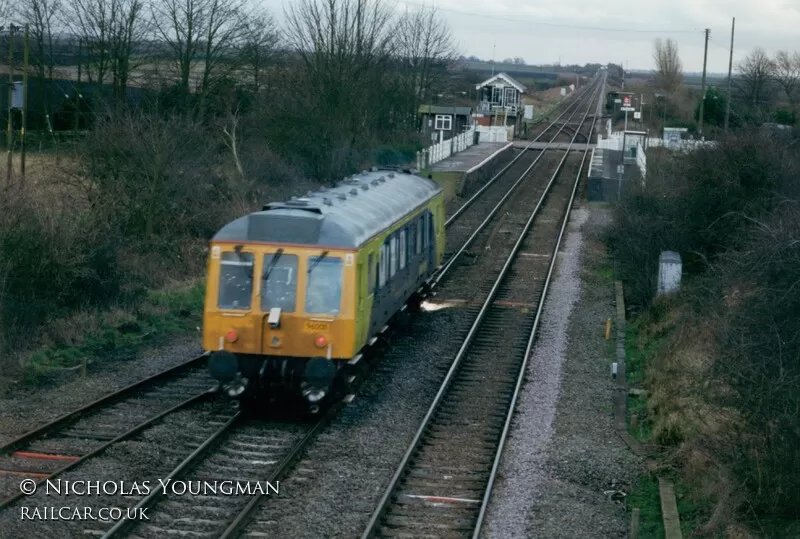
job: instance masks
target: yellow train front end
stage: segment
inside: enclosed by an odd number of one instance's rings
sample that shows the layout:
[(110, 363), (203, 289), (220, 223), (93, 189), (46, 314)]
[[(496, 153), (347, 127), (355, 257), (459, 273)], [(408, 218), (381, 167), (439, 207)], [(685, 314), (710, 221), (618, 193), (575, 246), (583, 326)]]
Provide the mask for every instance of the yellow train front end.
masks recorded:
[(303, 395), (308, 402), (316, 403), (329, 394), (339, 366), (355, 354), (356, 281), (353, 251), (275, 244), (253, 243), (211, 242), (203, 324), (203, 347), (210, 351), (209, 368), (211, 375), (219, 381), (229, 397), (243, 399), (250, 395), (274, 394), (283, 391)]

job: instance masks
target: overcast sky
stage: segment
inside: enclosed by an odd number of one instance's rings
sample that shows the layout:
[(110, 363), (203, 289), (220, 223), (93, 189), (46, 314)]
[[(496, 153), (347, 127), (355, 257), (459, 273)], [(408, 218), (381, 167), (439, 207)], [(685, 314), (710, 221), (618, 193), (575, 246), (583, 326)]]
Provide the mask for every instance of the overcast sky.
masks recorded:
[[(493, 53), (496, 60), (518, 56), (533, 64), (559, 61), (563, 64), (595, 62), (627, 62), (630, 69), (651, 69), (654, 38), (675, 38), (686, 71), (701, 71), (703, 60), (703, 30), (708, 27), (711, 31), (708, 53), (708, 71), (727, 73), (730, 42), (731, 18), (736, 17), (734, 64), (759, 45), (771, 54), (778, 49), (800, 50), (800, 0), (450, 0), (392, 0), (400, 11), (434, 5), (447, 21), (462, 54), (491, 60)], [(283, 19), (283, 8), (299, 0), (260, 0), (260, 4), (270, 11), (280, 23)]]

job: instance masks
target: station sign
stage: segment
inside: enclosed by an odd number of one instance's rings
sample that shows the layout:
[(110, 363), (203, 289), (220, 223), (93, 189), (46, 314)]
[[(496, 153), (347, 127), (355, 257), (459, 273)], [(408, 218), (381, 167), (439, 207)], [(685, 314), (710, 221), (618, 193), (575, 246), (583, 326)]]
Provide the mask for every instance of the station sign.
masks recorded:
[(624, 95), (622, 99), (623, 106), (622, 106), (620, 110), (625, 111), (633, 111), (635, 110), (633, 106), (632, 105), (632, 100), (630, 95)]

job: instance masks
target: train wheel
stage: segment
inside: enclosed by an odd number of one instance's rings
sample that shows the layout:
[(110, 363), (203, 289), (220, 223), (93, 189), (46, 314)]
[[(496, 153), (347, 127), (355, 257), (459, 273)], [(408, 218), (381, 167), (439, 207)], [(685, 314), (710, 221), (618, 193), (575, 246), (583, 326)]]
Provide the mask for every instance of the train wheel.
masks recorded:
[(398, 336), (405, 337), (410, 336), (412, 332), (412, 327), (413, 319), (412, 314), (408, 308), (396, 314), (395, 329), (398, 335)]

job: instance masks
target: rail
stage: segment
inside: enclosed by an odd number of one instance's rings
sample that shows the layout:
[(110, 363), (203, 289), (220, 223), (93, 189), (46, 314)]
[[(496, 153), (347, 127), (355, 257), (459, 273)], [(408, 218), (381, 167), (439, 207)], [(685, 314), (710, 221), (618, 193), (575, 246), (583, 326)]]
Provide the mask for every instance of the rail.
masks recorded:
[[(568, 156), (566, 151), (538, 201), (521, 230), (502, 268), (496, 278), (491, 279), (491, 288), (481, 306), (478, 314), (453, 361), (430, 407), (393, 476), (386, 488), (363, 533), (362, 539), (369, 539), (374, 536), (380, 527), (387, 512), (398, 492), (402, 478), (407, 476), (410, 466), (419, 459), (423, 438), (434, 423), (434, 418), (447, 396), (463, 394), (463, 390), (455, 393), (449, 393), (450, 386), (455, 384), (455, 380), (465, 372), (467, 377), (472, 376), (470, 368), (465, 370), (460, 368), (473, 344), (486, 342), (477, 338), (479, 329), (493, 332), (492, 328), (519, 326), (515, 324), (509, 326), (499, 324), (498, 319), (484, 325), (484, 319), (489, 320), (489, 312), (493, 307), (503, 282), (510, 273), (519, 251), (540, 212)], [(526, 346), (517, 365), (516, 388), (505, 418), (505, 425), (494, 456), (490, 477), (484, 488), (484, 495), (480, 501), (481, 505), (476, 508), (480, 513), (471, 518), (467, 514), (473, 511), (466, 505), (459, 506), (459, 516), (453, 518), (457, 523), (459, 534), (463, 533), (468, 520), (476, 519), (473, 529), (475, 538), (479, 534), (503, 446), (513, 412), (515, 402), (525, 371), (525, 366), (534, 337), (546, 293), (546, 288), (540, 298), (535, 320)], [(573, 202), (582, 171), (578, 170), (556, 243), (550, 255), (551, 259), (547, 274), (546, 287), (549, 283), (561, 239), (569, 218), (569, 209)], [(417, 476), (431, 483), (438, 476), (433, 468), (417, 469)], [(478, 472), (471, 468), (467, 471), (459, 469), (464, 481), (474, 482), (478, 476)], [(438, 531), (444, 526), (433, 522), (420, 515), (416, 515), (422, 527), (435, 527)], [(443, 500), (465, 504), (472, 504), (479, 501), (469, 498), (447, 498)], [(443, 498), (415, 494), (409, 498), (415, 499), (422, 498), (435, 504)], [(438, 448), (429, 450), (425, 455), (435, 460), (433, 455), (440, 455)], [(596, 99), (600, 97), (603, 84), (589, 95)], [(409, 526), (413, 525), (414, 520), (404, 515), (401, 519)], [(588, 147), (584, 152), (581, 169), (584, 165), (588, 152)], [(393, 529), (393, 535), (402, 535), (404, 530)], [(581, 122), (585, 122), (590, 110), (587, 110)], [(577, 131), (573, 136), (570, 144), (574, 143)], [(453, 415), (453, 409), (449, 409), (448, 417)], [(456, 463), (449, 462), (448, 470)], [(438, 441), (446, 438), (433, 436)], [(596, 120), (592, 119), (591, 130)], [(497, 419), (493, 414), (492, 423)], [(480, 467), (485, 465), (481, 460)], [(525, 317), (530, 316), (526, 311)], [(494, 422), (491, 427), (496, 428)]]

